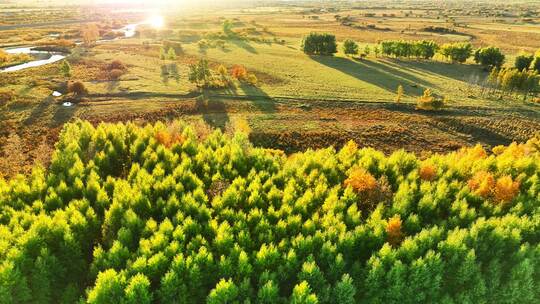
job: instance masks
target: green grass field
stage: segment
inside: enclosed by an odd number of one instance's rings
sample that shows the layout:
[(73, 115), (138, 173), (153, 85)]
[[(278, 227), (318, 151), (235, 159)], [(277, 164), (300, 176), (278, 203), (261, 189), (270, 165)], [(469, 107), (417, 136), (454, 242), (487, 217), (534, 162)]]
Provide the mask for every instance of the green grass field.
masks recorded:
[[(130, 67), (129, 73), (117, 82), (87, 82), (90, 91), (95, 93), (132, 92), (146, 92), (186, 94), (196, 88), (187, 80), (188, 62), (201, 58), (208, 58), (214, 65), (221, 64), (230, 67), (240, 64), (258, 75), (260, 82), (257, 87), (247, 86), (239, 86), (231, 89), (213, 92), (216, 94), (301, 98), (318, 100), (322, 99), (390, 102), (395, 99), (397, 86), (402, 85), (405, 91), (403, 102), (414, 103), (424, 90), (429, 88), (438, 95), (447, 97), (451, 106), (483, 106), (507, 108), (520, 107), (535, 109), (535, 105), (517, 100), (511, 102), (482, 97), (480, 85), (488, 75), (481, 67), (474, 64), (453, 64), (440, 60), (414, 60), (377, 57), (373, 54), (364, 59), (355, 59), (339, 53), (335, 56), (307, 56), (300, 49), (301, 40), (297, 39), (289, 39), (285, 45), (236, 40), (227, 40), (225, 48), (210, 48), (202, 52), (196, 43), (184, 44), (185, 54), (174, 61), (163, 61), (156, 57), (142, 54), (109, 51), (115, 45), (99, 46), (94, 51), (96, 59), (107, 61), (120, 59)], [(161, 73), (162, 65), (176, 64), (179, 77), (165, 79)], [(118, 43), (132, 45), (137, 42), (126, 40)]]

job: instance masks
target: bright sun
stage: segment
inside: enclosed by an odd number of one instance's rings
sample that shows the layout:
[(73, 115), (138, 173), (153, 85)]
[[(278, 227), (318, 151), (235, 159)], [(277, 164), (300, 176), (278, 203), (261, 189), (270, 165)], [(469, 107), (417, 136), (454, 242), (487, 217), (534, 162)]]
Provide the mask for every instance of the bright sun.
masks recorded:
[(155, 28), (162, 28), (164, 25), (164, 18), (161, 16), (153, 16), (149, 18), (146, 23), (150, 25)]

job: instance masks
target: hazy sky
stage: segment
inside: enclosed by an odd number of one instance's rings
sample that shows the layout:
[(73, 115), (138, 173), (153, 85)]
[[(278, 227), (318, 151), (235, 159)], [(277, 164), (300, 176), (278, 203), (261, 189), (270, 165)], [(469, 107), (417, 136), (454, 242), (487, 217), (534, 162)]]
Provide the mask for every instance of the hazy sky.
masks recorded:
[(206, 3), (214, 3), (233, 2), (250, 2), (247, 0), (240, 1), (222, 0), (93, 0), (95, 1), (90, 0), (89, 2), (98, 3), (117, 3), (132, 4), (130, 3), (137, 4), (165, 4), (189, 4), (205, 2)]
[(80, 0), (75, 2), (90, 4), (128, 4), (150, 6), (177, 6), (175, 7), (184, 6), (210, 5), (224, 6), (228, 4), (249, 3), (260, 2), (260, 0)]

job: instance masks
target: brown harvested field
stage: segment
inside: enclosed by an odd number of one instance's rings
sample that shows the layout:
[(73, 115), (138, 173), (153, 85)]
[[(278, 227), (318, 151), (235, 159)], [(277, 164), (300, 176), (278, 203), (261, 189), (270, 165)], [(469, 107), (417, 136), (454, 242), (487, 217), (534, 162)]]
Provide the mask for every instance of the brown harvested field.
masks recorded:
[(485, 108), (448, 108), (439, 112), (428, 112), (418, 111), (408, 104), (344, 102), (334, 101), (317, 101), (214, 97), (210, 99), (196, 98), (155, 98), (133, 99), (102, 97), (83, 102), (72, 108), (66, 108), (50, 99), (45, 100), (22, 120), (14, 115), (2, 118), (0, 136), (5, 144), (0, 171), (10, 174), (28, 170), (35, 161), (46, 163), (49, 159), (43, 155), (50, 153), (64, 122), (78, 118), (88, 120), (96, 124), (102, 122), (132, 121), (139, 124), (180, 119), (194, 123), (202, 128), (208, 126), (232, 132), (245, 122), (249, 125), (251, 141), (258, 146), (281, 149), (288, 153), (302, 151), (308, 148), (341, 147), (349, 140), (353, 140), (363, 147), (372, 147), (388, 153), (402, 149), (421, 155), (431, 152), (438, 153), (456, 150), (462, 147), (480, 144), (488, 148), (517, 141), (525, 141), (534, 135), (535, 131), (540, 130), (540, 123), (533, 112), (525, 110), (512, 112), (510, 116), (504, 111)]

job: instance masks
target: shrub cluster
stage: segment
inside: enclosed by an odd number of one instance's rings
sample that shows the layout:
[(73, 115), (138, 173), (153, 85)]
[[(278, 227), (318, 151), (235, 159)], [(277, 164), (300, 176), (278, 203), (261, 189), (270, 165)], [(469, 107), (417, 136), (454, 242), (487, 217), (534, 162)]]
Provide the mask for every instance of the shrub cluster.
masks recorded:
[(69, 82), (67, 86), (67, 92), (73, 94), (75, 98), (76, 97), (79, 97), (87, 94), (89, 92), (88, 91), (85, 85), (80, 81), (75, 81), (73, 82)]
[(242, 83), (247, 83), (254, 86), (258, 84), (258, 80), (254, 73), (249, 73), (245, 67), (241, 65), (236, 65), (231, 69), (230, 74), (225, 66), (221, 65), (214, 70), (210, 69), (207, 59), (200, 59), (197, 63), (190, 66), (189, 79), (190, 81), (200, 88), (226, 88), (235, 85), (235, 80)]
[(230, 73), (233, 78), (241, 82), (249, 83), (249, 84), (253, 85), (257, 85), (258, 81), (258, 80), (255, 74), (251, 73), (249, 73), (245, 67), (240, 65), (234, 65)]
[[(30, 175), (0, 181), (0, 298), (3, 303), (394, 303), (539, 303), (540, 227), (538, 203), (540, 198), (540, 140), (498, 148), (495, 154), (489, 156), (480, 146), (421, 160), (400, 150), (388, 156), (372, 149), (359, 149), (352, 142), (336, 152), (332, 147), (288, 156), (252, 146), (244, 133), (228, 137), (217, 131), (202, 138), (193, 128), (180, 123), (168, 127), (160, 123), (141, 127), (131, 124), (102, 124), (96, 127), (86, 122), (78, 121), (64, 126), (48, 169), (35, 168)], [(364, 192), (388, 191), (388, 196), (366, 209)]]
[(1, 49), (0, 50), (0, 67), (8, 66), (18, 64), (24, 63), (32, 60), (34, 58), (28, 54), (10, 54)]
[(13, 101), (15, 96), (12, 90), (4, 89), (0, 89), (0, 107), (1, 107), (8, 104), (9, 102)]
[(120, 60), (116, 59), (107, 64), (105, 64), (101, 67), (101, 71), (99, 77), (100, 79), (107, 80), (117, 80), (128, 71), (128, 69), (126, 65)]
[(442, 108), (445, 104), (445, 99), (439, 98), (441, 97), (433, 96), (433, 92), (429, 89), (425, 89), (427, 90), (424, 90), (423, 95), (418, 98), (416, 108), (422, 110), (438, 110)]

